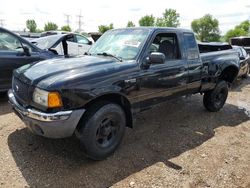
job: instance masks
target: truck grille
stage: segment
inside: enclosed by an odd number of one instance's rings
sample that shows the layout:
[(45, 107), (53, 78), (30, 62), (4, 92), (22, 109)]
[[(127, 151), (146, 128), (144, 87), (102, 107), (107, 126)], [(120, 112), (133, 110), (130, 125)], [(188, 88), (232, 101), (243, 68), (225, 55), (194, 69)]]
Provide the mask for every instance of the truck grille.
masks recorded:
[(14, 94), (18, 101), (22, 103), (23, 104), (27, 104), (29, 100), (29, 85), (25, 83), (21, 82), (21, 81), (14, 77), (13, 78), (12, 83), (12, 87)]

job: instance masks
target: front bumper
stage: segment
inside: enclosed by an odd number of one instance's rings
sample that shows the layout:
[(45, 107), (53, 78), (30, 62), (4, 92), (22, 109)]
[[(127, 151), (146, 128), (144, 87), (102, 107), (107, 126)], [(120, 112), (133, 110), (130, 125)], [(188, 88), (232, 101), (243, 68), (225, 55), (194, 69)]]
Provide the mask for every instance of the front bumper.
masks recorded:
[(74, 110), (68, 111), (62, 111), (54, 113), (44, 113), (34, 109), (27, 109), (22, 106), (17, 102), (13, 93), (10, 89), (8, 93), (9, 102), (12, 106), (15, 112), (31, 131), (35, 134), (51, 138), (63, 138), (72, 136), (77, 126), (80, 119), (84, 113), (85, 109)]

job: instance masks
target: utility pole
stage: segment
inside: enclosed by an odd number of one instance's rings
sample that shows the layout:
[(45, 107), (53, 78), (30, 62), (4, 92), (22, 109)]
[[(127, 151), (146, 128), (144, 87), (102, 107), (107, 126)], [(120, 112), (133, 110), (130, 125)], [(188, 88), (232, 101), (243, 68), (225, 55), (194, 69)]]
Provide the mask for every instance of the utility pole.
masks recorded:
[(81, 10), (79, 15), (76, 15), (76, 16), (78, 19), (77, 24), (78, 22), (78, 31), (80, 32), (81, 31), (81, 27), (83, 24), (82, 20), (83, 16), (81, 14)]
[(70, 17), (72, 17), (68, 14), (64, 14), (64, 15), (66, 18), (65, 23), (66, 21), (66, 25), (70, 26)]
[(0, 26), (3, 27), (4, 26), (4, 22), (5, 20), (4, 19), (0, 19)]

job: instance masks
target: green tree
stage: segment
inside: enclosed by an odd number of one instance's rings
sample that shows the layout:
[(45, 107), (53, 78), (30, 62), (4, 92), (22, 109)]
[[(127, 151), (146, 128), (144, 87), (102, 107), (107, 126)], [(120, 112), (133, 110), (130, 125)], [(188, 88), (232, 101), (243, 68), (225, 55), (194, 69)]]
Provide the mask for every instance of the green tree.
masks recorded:
[(230, 38), (236, 37), (239, 36), (245, 36), (249, 33), (240, 28), (235, 28), (230, 30), (225, 34), (224, 39), (224, 41), (229, 42)]
[(26, 26), (29, 30), (31, 32), (36, 32), (37, 26), (36, 22), (34, 21), (36, 20), (27, 20), (26, 22)]
[(152, 15), (145, 15), (147, 16), (143, 16), (139, 21), (139, 25), (142, 26), (154, 26), (155, 24), (155, 17)]
[(180, 22), (179, 20), (180, 16), (179, 13), (177, 13), (175, 9), (165, 9), (165, 12), (163, 13), (163, 17), (159, 18), (157, 18), (156, 22), (156, 26), (161, 27), (178, 27), (180, 26)]
[(102, 25), (98, 26), (99, 32), (104, 33), (109, 30), (114, 28), (113, 25), (113, 23), (109, 24), (111, 25)]
[(203, 42), (205, 41), (209, 42), (214, 41), (219, 41), (220, 39), (219, 22), (217, 19), (213, 18), (213, 16), (209, 14), (207, 14), (201, 18), (193, 20), (191, 24), (191, 26), (193, 30), (197, 36), (198, 39)]
[(62, 31), (66, 31), (71, 32), (72, 30), (70, 26), (68, 25), (64, 25), (66, 26), (62, 26), (61, 29)]
[(135, 25), (132, 21), (128, 21), (127, 26), (128, 27), (135, 27)]
[(38, 28), (37, 30), (36, 28), (36, 33), (42, 33), (44, 30)]
[(58, 28), (57, 24), (56, 24), (52, 22), (47, 22), (49, 23), (46, 23), (44, 27), (44, 31), (46, 31), (57, 30)]
[(236, 27), (230, 30), (225, 34), (224, 39), (227, 42), (229, 42), (230, 38), (241, 36), (245, 36), (250, 34), (250, 21), (246, 20), (248, 21), (244, 21), (240, 24), (236, 26), (234, 26)]
[(235, 27), (236, 29), (239, 28), (247, 32), (250, 32), (250, 21), (249, 20), (245, 20), (247, 21), (244, 21)]

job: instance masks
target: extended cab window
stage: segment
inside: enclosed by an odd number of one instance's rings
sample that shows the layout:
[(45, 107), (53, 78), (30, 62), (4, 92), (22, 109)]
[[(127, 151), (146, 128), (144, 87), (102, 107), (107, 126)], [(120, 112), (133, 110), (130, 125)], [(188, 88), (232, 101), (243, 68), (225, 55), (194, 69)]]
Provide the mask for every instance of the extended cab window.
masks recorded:
[(198, 49), (196, 41), (193, 33), (184, 33), (184, 41), (187, 53), (187, 59), (189, 60), (198, 59), (199, 57)]
[(149, 53), (156, 52), (160, 52), (164, 54), (166, 58), (166, 60), (171, 60), (178, 59), (182, 58), (180, 56), (180, 52), (177, 38), (176, 34), (172, 33), (163, 33), (156, 35), (156, 36), (151, 45), (149, 51)]

